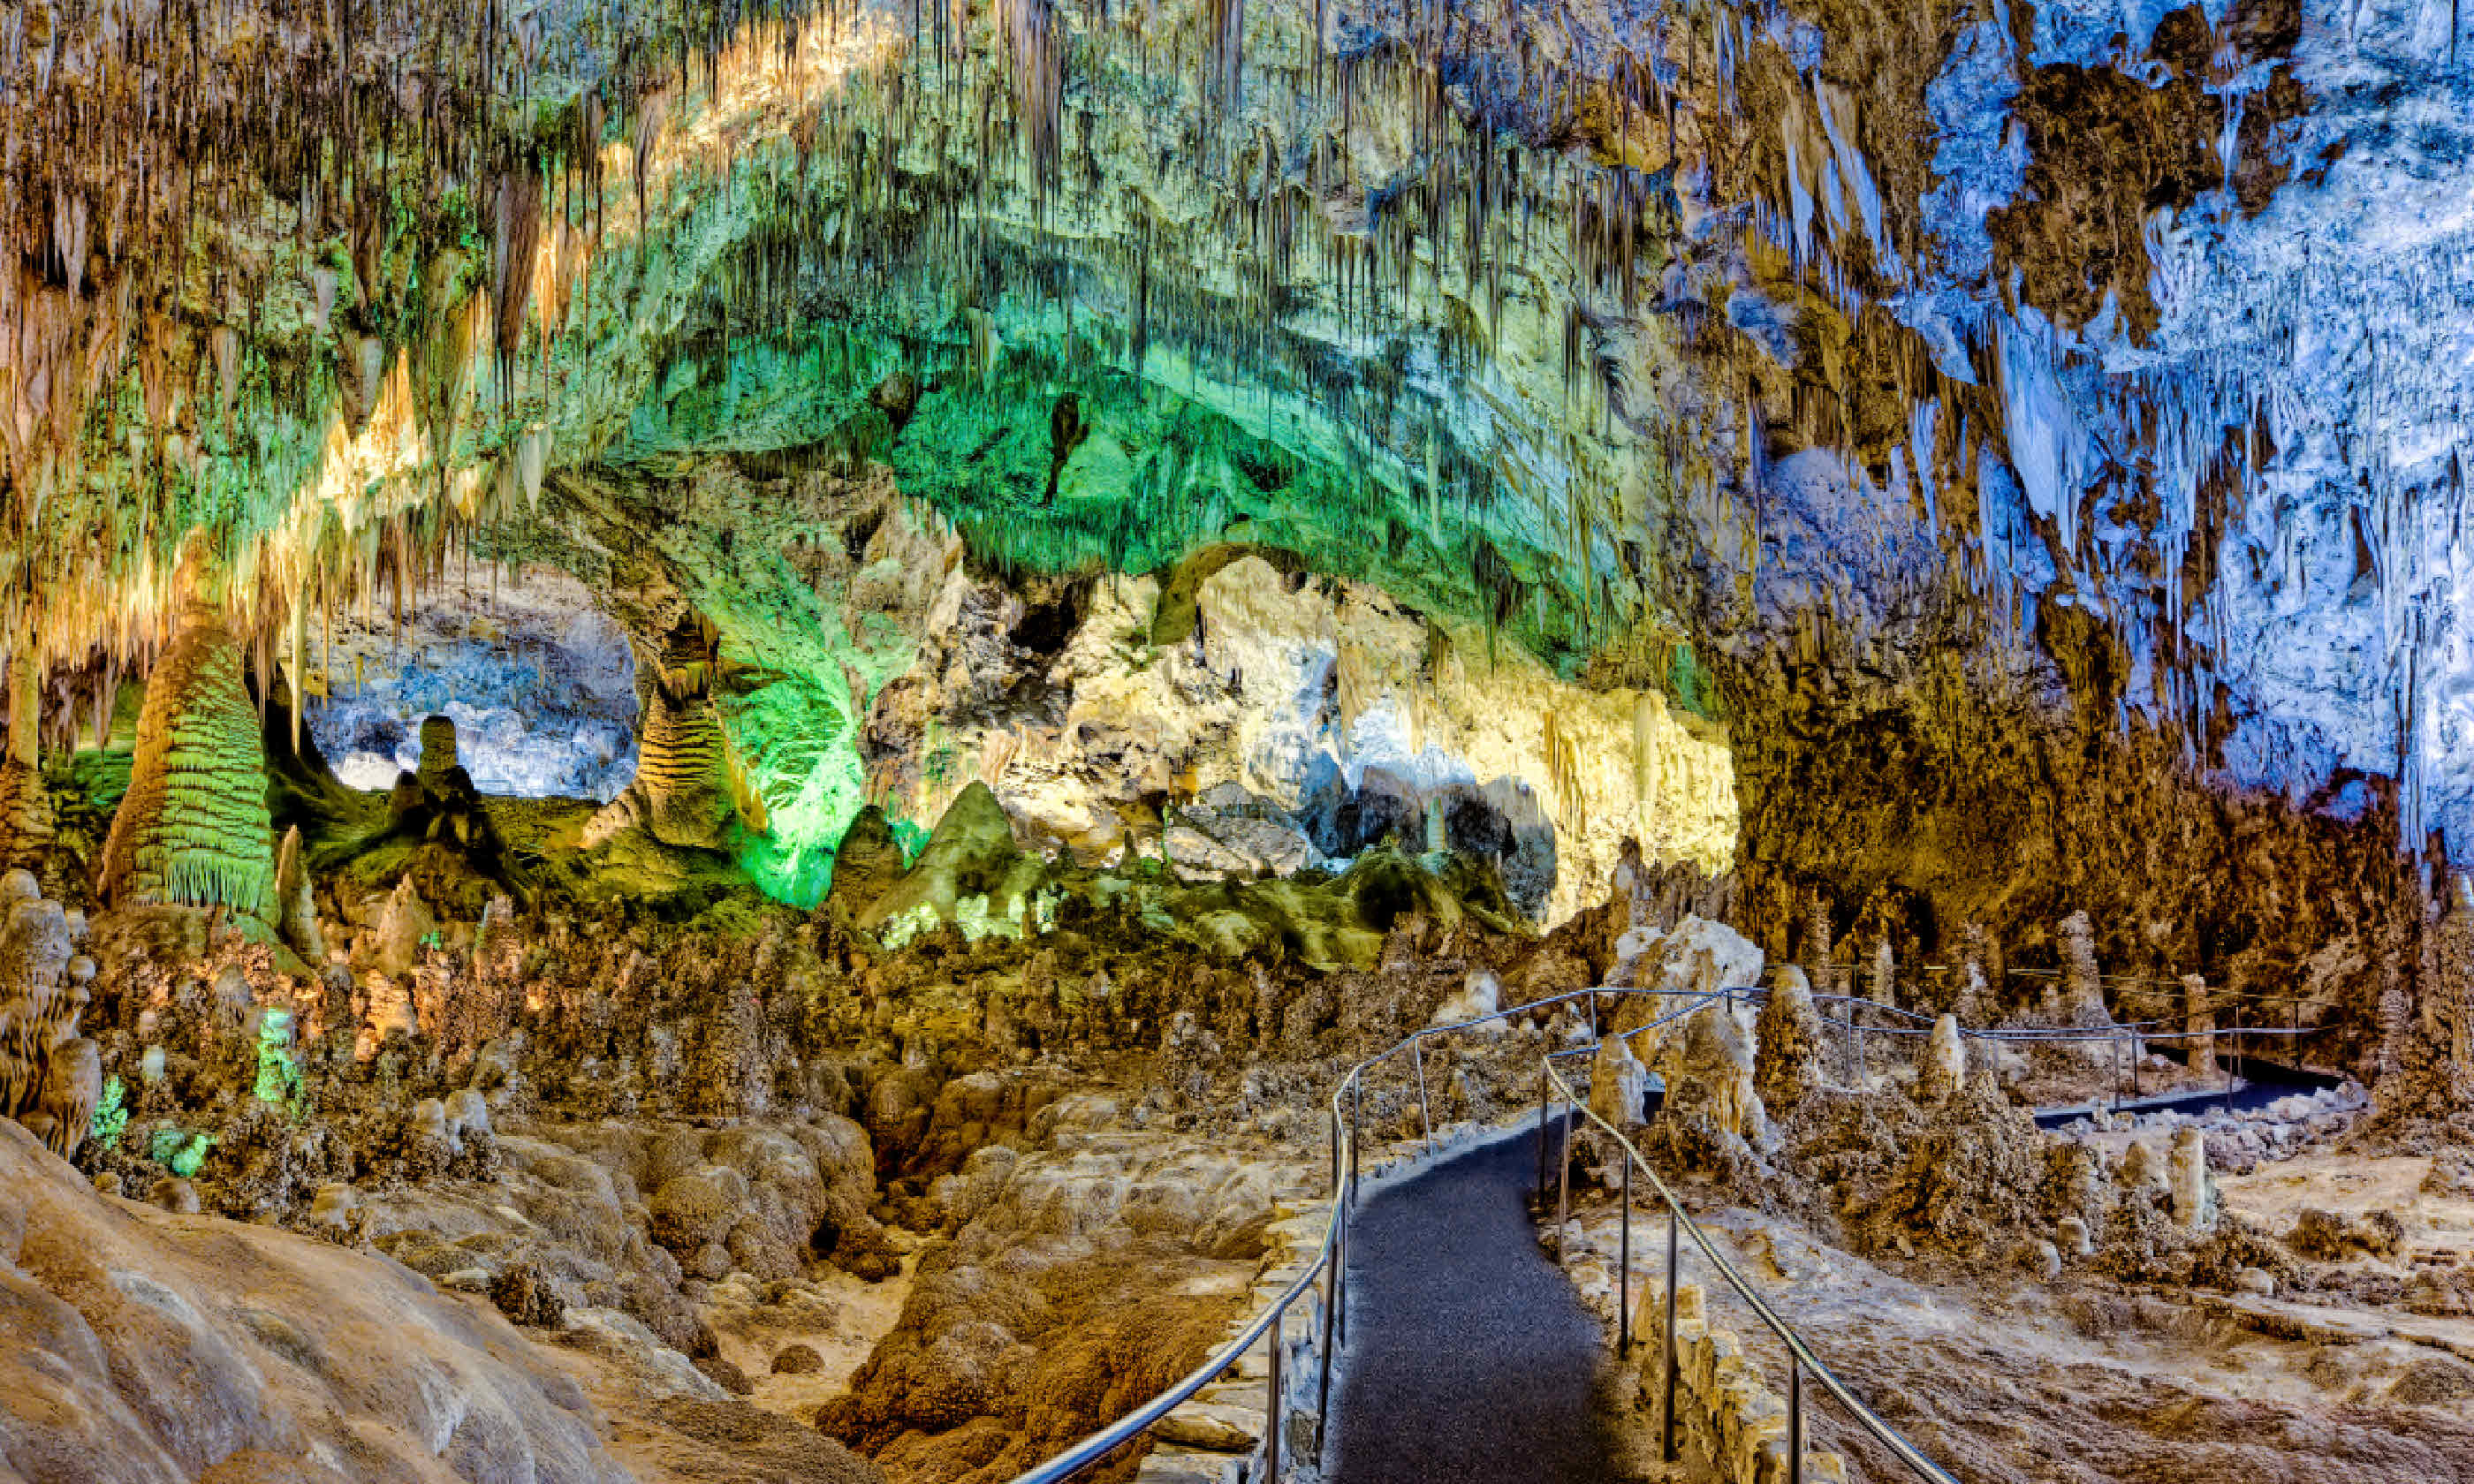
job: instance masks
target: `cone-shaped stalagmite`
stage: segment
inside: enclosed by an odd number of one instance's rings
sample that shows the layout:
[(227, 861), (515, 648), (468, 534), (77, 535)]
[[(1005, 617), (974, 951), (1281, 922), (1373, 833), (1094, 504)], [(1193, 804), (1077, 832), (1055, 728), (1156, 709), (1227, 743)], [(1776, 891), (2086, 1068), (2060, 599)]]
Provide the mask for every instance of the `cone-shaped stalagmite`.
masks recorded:
[(327, 951), (313, 898), (301, 833), (296, 826), (287, 830), (279, 850), (277, 874), (277, 896), (278, 926), (283, 942), (312, 967), (325, 963)]
[(116, 906), (146, 901), (227, 906), (255, 919), (270, 918), (275, 875), (274, 845), (266, 801), (265, 762), (257, 716), (244, 688), (241, 652), (211, 607), (192, 602), (148, 682), (129, 787), (114, 818), (98, 880), (104, 898)]
[(1798, 1105), (1819, 1081), (1818, 1053), (1820, 1026), (1807, 974), (1794, 965), (1781, 965), (1777, 970), (1775, 985), (1763, 1005), (1757, 1028), (1756, 1089), (1767, 1106), (1784, 1113)]

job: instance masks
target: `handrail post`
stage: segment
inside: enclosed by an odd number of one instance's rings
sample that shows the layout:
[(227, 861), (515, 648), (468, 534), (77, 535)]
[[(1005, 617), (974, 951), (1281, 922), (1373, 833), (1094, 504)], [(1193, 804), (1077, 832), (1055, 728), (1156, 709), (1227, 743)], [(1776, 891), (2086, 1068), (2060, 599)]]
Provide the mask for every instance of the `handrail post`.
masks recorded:
[(1280, 1436), (1281, 1430), (1282, 1334), (1285, 1319), (1285, 1304), (1276, 1311), (1267, 1335), (1268, 1370), (1266, 1412), (1264, 1433), (1265, 1460), (1264, 1484), (1276, 1484), (1280, 1473)]
[(1788, 1401), (1788, 1484), (1804, 1484), (1804, 1462), (1803, 1369), (1801, 1360), (1790, 1351), (1790, 1384)]
[(1349, 1292), (1346, 1278), (1346, 1270), (1350, 1250), (1353, 1244), (1353, 1209), (1344, 1201), (1337, 1215), (1337, 1239), (1333, 1256), (1335, 1293), (1335, 1321), (1338, 1345), (1345, 1348), (1347, 1340), (1347, 1310), (1349, 1306)]
[(1665, 1300), (1663, 1313), (1663, 1330), (1661, 1455), (1664, 1462), (1673, 1463), (1678, 1458), (1675, 1411), (1679, 1366), (1677, 1335), (1680, 1217), (1670, 1198), (1668, 1206), (1668, 1224), (1665, 1269)]
[(1548, 1065), (1541, 1054), (1540, 1082), (1539, 1119), (1537, 1144), (1537, 1195), (1541, 1201), (1546, 1188), (1548, 1161), (1548, 1099), (1549, 1082)]
[(1628, 1357), (1631, 1338), (1632, 1316), (1629, 1296), (1632, 1162), (1629, 1153), (1622, 1155), (1621, 1206), (1619, 1252), (1619, 1358)]
[(1322, 1331), (1321, 1363), (1318, 1378), (1316, 1448), (1318, 1464), (1327, 1450), (1324, 1440), (1328, 1437), (1330, 1379), (1335, 1364), (1334, 1335), (1342, 1279), (1340, 1242), (1345, 1242), (1346, 1219), (1344, 1214), (1340, 1219), (1338, 1238), (1326, 1260), (1325, 1288)]
[(1342, 1190), (1342, 1155), (1344, 1135), (1341, 1117), (1336, 1105), (1331, 1112), (1330, 1130), (1331, 1142), (1330, 1157), (1330, 1199), (1335, 1202), (1339, 1200)]
[(1433, 1137), (1422, 1054), (1423, 1038), (1421, 1034), (1413, 1039), (1422, 1127), (1421, 1153), (1431, 1153)]
[(2236, 1044), (2235, 1038), (2239, 1031), (2240, 1014), (2240, 1002), (2238, 997), (2233, 1003), (2232, 1014), (2232, 1033), (2228, 1037), (2228, 1053), (2222, 1064), (2222, 1105), (2225, 1112), (2230, 1113), (2234, 1087), (2234, 1072), (2233, 1067), (2236, 1057), (2231, 1048)]
[(1565, 1229), (1568, 1217), (1568, 1192), (1571, 1134), (1577, 1109), (1577, 1102), (1567, 1096), (1563, 1126), (1557, 1142), (1560, 1156), (1558, 1162), (1559, 1187), (1556, 1229), (1559, 1264), (1568, 1264), (1568, 1256), (1564, 1249)]

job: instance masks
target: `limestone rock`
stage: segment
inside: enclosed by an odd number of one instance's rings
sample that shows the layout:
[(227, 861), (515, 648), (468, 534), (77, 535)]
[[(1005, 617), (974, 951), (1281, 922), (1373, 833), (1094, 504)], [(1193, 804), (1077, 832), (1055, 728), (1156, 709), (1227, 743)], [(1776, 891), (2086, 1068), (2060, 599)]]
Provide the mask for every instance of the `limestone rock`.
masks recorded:
[[(33, 1477), (126, 1480), (259, 1479), (342, 1484), (348, 1479), (524, 1477), (541, 1484), (618, 1484), (628, 1476), (598, 1441), (598, 1422), (578, 1392), (495, 1314), (463, 1306), (396, 1263), (269, 1226), (155, 1213), (99, 1198), (71, 1166), (37, 1148), (23, 1131), (0, 1120), (0, 1211), (12, 1212), (4, 1256), (24, 1342), (0, 1345), (0, 1429), (13, 1465)], [(195, 1213), (195, 1191), (170, 1177), (158, 1183), (156, 1205)], [(246, 1273), (248, 1302), (235, 1303), (234, 1273)]]
[(400, 981), (406, 979), (420, 963), (426, 940), (438, 930), (438, 924), (409, 875), (404, 876), (389, 897), (375, 929), (375, 940), (368, 959), (378, 972)]
[(728, 844), (734, 826), (761, 832), (766, 827), (762, 802), (747, 786), (737, 754), (713, 701), (712, 681), (716, 660), (709, 633), (691, 615), (666, 634), (647, 665), (649, 683), (643, 684), (637, 774), (623, 792), (590, 820), (582, 837), (588, 846), (604, 844), (628, 828), (640, 828), (664, 846), (718, 850)]
[(1665, 1085), (1664, 1113), (1686, 1116), (1704, 1115), (1718, 1132), (1736, 1136), (1758, 1150), (1769, 1141), (1769, 1127), (1765, 1110), (1755, 1086), (1755, 1069), (1750, 1039), (1736, 1019), (1724, 1006), (1712, 1004), (1694, 1012), (1685, 1022), (1684, 1035), (1666, 1037), (1655, 1067)]
[(1467, 974), (1460, 991), (1442, 1001), (1428, 1023), (1433, 1026), (1459, 1025), (1473, 1021), (1465, 1034), (1501, 1035), (1510, 1029), (1510, 1020), (1500, 1017), (1480, 1020), (1481, 1017), (1493, 1017), (1501, 1005), (1501, 987), (1494, 974), (1485, 969), (1477, 969)]
[(6, 754), (0, 754), (0, 867), (34, 861), (53, 840), (57, 824), (52, 802), (39, 769), (39, 734), (41, 705), (41, 670), (30, 630), (22, 634), (8, 662), (8, 725)]
[(85, 1138), (101, 1096), (103, 1081), (99, 1047), (93, 1040), (79, 1037), (57, 1042), (50, 1048), (38, 1105), (40, 1111), (57, 1121), (44, 1141), (50, 1151), (63, 1159), (73, 1158)]
[(297, 826), (288, 828), (279, 850), (276, 880), (277, 926), (282, 941), (313, 968), (327, 963), (327, 947), (315, 906), (300, 830)]
[(902, 851), (883, 808), (871, 803), (858, 811), (837, 848), (828, 902), (855, 917), (863, 912), (900, 878), (904, 870)]
[(1819, 1082), (1820, 1025), (1805, 972), (1795, 965), (1780, 965), (1774, 972), (1774, 983), (1757, 1023), (1756, 1089), (1766, 1106), (1782, 1112), (1793, 1109)]
[(1925, 1040), (1918, 1064), (1914, 1096), (1918, 1103), (1928, 1105), (1945, 1102), (1957, 1095), (1964, 1087), (1967, 1079), (1966, 1049), (1956, 1016), (1946, 1013), (1937, 1018), (1929, 1036)]
[(901, 922), (978, 922), (982, 930), (1021, 937), (1029, 916), (1029, 899), (1046, 878), (1039, 859), (1026, 855), (1015, 844), (1011, 824), (991, 789), (975, 780), (955, 799), (909, 872), (857, 919), (858, 925), (871, 931)]
[(1590, 1068), (1589, 1110), (1617, 1129), (1629, 1130), (1641, 1122), (1652, 1073), (1635, 1054), (1624, 1035), (1609, 1035), (1600, 1041)]
[(2204, 1233), (2215, 1229), (2218, 1208), (2218, 1193), (2209, 1165), (2204, 1136), (2199, 1129), (2187, 1126), (2176, 1131), (2171, 1154), (2170, 1180), (2172, 1211), (2175, 1224), (2186, 1232)]

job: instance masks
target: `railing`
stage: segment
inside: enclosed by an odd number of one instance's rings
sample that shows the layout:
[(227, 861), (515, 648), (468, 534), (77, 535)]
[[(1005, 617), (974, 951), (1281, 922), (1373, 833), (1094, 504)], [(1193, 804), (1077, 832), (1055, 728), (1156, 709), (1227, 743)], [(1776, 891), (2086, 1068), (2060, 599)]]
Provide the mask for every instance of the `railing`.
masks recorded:
[[(1062, 1484), (1132, 1442), (1245, 1358), (1257, 1343), (1269, 1339), (1262, 1469), (1250, 1478), (1277, 1484), (1283, 1465), (1284, 1350), (1289, 1310), (1314, 1295), (1305, 1340), (1316, 1359), (1317, 1449), (1328, 1448), (1331, 1363), (1346, 1340), (1347, 1298), (1346, 1273), (1349, 1223), (1359, 1197), (1359, 1125), (1367, 1072), (1406, 1051), (1414, 1063), (1423, 1150), (1431, 1149), (1434, 1132), (1423, 1066), (1424, 1041), (1586, 998), (1592, 1037), (1590, 1045), (1548, 1055), (1541, 1077), (1541, 1109), (1547, 1081), (1562, 1082), (1551, 1066), (1552, 1057), (1594, 1049), (1597, 995), (1656, 995), (1691, 1001), (1635, 1029), (1627, 1036), (1657, 1028), (1714, 1003), (1727, 1004), (1747, 992), (1587, 989), (1542, 998), (1448, 1025), (1424, 1027), (1386, 1050), (1353, 1065), (1329, 1097), (1332, 1147), (1330, 1192), (1322, 1236), (1302, 1273), (1236, 1334), (1181, 1379), (1124, 1417), (1015, 1477), (1011, 1484)], [(1929, 1480), (1955, 1483), (1863, 1409), (1835, 1378), (1811, 1361), (1826, 1387), (1879, 1428), (1894, 1450), (1920, 1463)], [(1738, 1280), (1693, 1227), (1694, 1239), (1742, 1290)], [(1788, 1332), (1756, 1297), (1751, 1300), (1771, 1328)], [(1623, 1341), (1629, 1347), (1629, 1307), (1621, 1322)], [(1681, 1211), (1661, 1183), (1656, 1185), (1674, 1210)], [(1669, 1252), (1669, 1277), (1672, 1283), (1675, 1255)], [(1540, 1125), (1540, 1158), (1544, 1157), (1544, 1129)], [(1808, 1358), (1799, 1339), (1790, 1346)]]
[(1618, 1273), (1618, 1352), (1628, 1354), (1631, 1347), (1631, 1252), (1632, 1173), (1637, 1164), (1668, 1212), (1661, 1372), (1661, 1453), (1666, 1463), (1678, 1460), (1676, 1396), (1680, 1373), (1677, 1323), (1681, 1235), (1686, 1235), (1726, 1284), (1784, 1347), (1789, 1356), (1786, 1453), (1789, 1484), (1803, 1484), (1805, 1460), (1804, 1377), (1808, 1372), (1860, 1427), (1919, 1477), (1934, 1484), (1957, 1484), (1954, 1478), (1870, 1409), (1774, 1310), (1714, 1245), (1628, 1137), (1581, 1100), (1548, 1056), (1542, 1058), (1539, 1134), (1541, 1199), (1550, 1128), (1550, 1090), (1561, 1093), (1564, 1108), (1558, 1175), (1557, 1231), (1559, 1255), (1569, 1205), (1569, 1148), (1573, 1115), (1586, 1117), (1600, 1128), (1623, 1150)]
[[(1630, 1185), (1632, 1165), (1638, 1163), (1669, 1211), (1664, 1448), (1673, 1461), (1675, 1361), (1673, 1330), (1680, 1230), (1790, 1352), (1790, 1478), (1802, 1479), (1802, 1382), (1807, 1371), (1868, 1432), (1924, 1479), (1955, 1484), (1949, 1475), (1863, 1405), (1725, 1260), (1627, 1138), (1577, 1101), (1553, 1063), (1596, 1050), (1598, 996), (1659, 996), (1691, 1001), (1624, 1033), (1627, 1039), (1674, 1021), (1710, 1004), (1762, 1003), (1768, 991), (1733, 987), (1692, 991), (1601, 988), (1552, 995), (1448, 1025), (1426, 1027), (1350, 1068), (1331, 1093), (1331, 1186), (1322, 1236), (1305, 1269), (1273, 1302), (1187, 1376), (1130, 1413), (1016, 1477), (1012, 1484), (1062, 1484), (1133, 1441), (1238, 1363), (1269, 1336), (1263, 1469), (1254, 1478), (1276, 1484), (1282, 1465), (1284, 1354), (1289, 1311), (1313, 1295), (1305, 1341), (1318, 1362), (1315, 1378), (1318, 1448), (1328, 1446), (1331, 1363), (1347, 1337), (1346, 1267), (1349, 1222), (1359, 1188), (1359, 1120), (1368, 1072), (1406, 1051), (1412, 1059), (1423, 1150), (1432, 1148), (1433, 1127), (1423, 1063), (1424, 1041), (1585, 999), (1590, 1041), (1542, 1055), (1540, 1079), (1540, 1189), (1542, 1198), (1547, 1156), (1546, 1109), (1551, 1089), (1560, 1088), (1572, 1110), (1608, 1129), (1625, 1151), (1617, 1344), (1627, 1354), (1631, 1345)], [(1816, 1012), (1825, 1024), (1849, 1033), (1860, 1060), (1865, 1036), (1923, 1037), (1936, 1017), (1853, 996), (1816, 995)], [(1960, 1030), (1963, 1039), (2003, 1043), (2186, 1040), (2202, 1033), (2147, 1030), (2169, 1022), (2161, 1019), (2105, 1026)], [(1859, 1017), (1868, 1012), (1907, 1021), (1904, 1025), (1864, 1027)], [(2230, 1034), (2286, 1036), (2303, 1032), (2238, 1025)], [(1558, 1206), (1559, 1231), (1568, 1212), (1568, 1167)], [(1843, 1017), (1826, 1013), (1831, 1005), (1846, 1005)]]
[[(2291, 1041), (2315, 1032), (2299, 1026), (2243, 1026), (2237, 1002), (2231, 1026), (2195, 1031), (2187, 1029), (2187, 1017), (2169, 1017), (2091, 1026), (2026, 1027), (1977, 1029), (1959, 1027), (1960, 1039), (2000, 1044), (2054, 1043), (2107, 1044), (2113, 1060), (2114, 1105), (2120, 1108), (2125, 1066), (2133, 1101), (2145, 1095), (2140, 1081), (2140, 1047), (2151, 1043), (2206, 1041), (2212, 1049), (2217, 1038), (2225, 1038), (2230, 1047), (2224, 1058), (2219, 1091), (2230, 1108), (2239, 1064), (2249, 1059), (2247, 1050), (2259, 1037)], [(1867, 1036), (1927, 1037), (1937, 1017), (1852, 995), (1812, 995), (1817, 1014), (1824, 1024), (1844, 1031), (1851, 1067), (1860, 1068)], [(1862, 1025), (1862, 1016), (1869, 1014), (1909, 1021), (1904, 1025)], [(1729, 990), (1730, 994), (1757, 1002), (1766, 1001), (1769, 990)], [(1821, 1007), (1833, 1004), (1845, 1006), (1844, 1016), (1830, 1016)]]

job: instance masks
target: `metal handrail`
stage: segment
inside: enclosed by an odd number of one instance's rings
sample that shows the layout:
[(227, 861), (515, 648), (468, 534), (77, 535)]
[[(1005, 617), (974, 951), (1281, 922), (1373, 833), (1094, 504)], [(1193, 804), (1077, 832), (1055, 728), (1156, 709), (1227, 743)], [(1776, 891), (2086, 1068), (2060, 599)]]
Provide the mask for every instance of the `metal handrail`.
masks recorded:
[(1289, 1308), (1323, 1279), (1318, 1391), (1319, 1443), (1328, 1438), (1328, 1385), (1335, 1347), (1346, 1342), (1346, 1248), (1348, 1214), (1355, 1202), (1359, 1179), (1356, 1115), (1362, 1104), (1364, 1073), (1406, 1049), (1417, 1059), (1423, 1145), (1431, 1145), (1433, 1131), (1423, 1086), (1422, 1044), (1426, 1039), (1467, 1030), (1491, 1021), (1540, 1011), (1589, 995), (1593, 1023), (1597, 993), (1630, 993), (1689, 996), (1697, 1003), (1651, 1023), (1663, 1024), (1729, 993), (1589, 988), (1540, 998), (1448, 1025), (1423, 1027), (1390, 1047), (1354, 1065), (1335, 1087), (1330, 1098), (1333, 1136), (1332, 1186), (1322, 1236), (1305, 1269), (1282, 1293), (1192, 1372), (1129, 1413), (1015, 1477), (1011, 1484), (1061, 1484), (1138, 1437), (1241, 1360), (1256, 1342), (1270, 1334), (1263, 1484), (1276, 1484), (1280, 1470), (1282, 1330)]
[[(1677, 1233), (1684, 1232), (1737, 1296), (1787, 1349), (1790, 1358), (1787, 1454), (1789, 1481), (1800, 1484), (1804, 1476), (1803, 1375), (1807, 1370), (1863, 1429), (1920, 1477), (1936, 1484), (1957, 1484), (1956, 1479), (1874, 1413), (1804, 1342), (1716, 1248), (1629, 1138), (1582, 1102), (1548, 1059), (1541, 1059), (1540, 1156), (1544, 1157), (1548, 1121), (1544, 1084), (1561, 1089), (1566, 1108), (1603, 1128), (1624, 1151), (1619, 1309), (1619, 1346), (1630, 1349), (1630, 1187), (1632, 1168), (1637, 1164), (1669, 1214), (1664, 1327), (1662, 1451), (1667, 1462), (1676, 1461), (1675, 1398), (1679, 1369), (1676, 1328), (1678, 1272)], [(1566, 1113), (1558, 1209), (1558, 1252), (1568, 1201), (1570, 1121)]]
[[(1423, 1149), (1431, 1148), (1433, 1126), (1424, 1075), (1422, 1046), (1426, 1040), (1587, 999), (1592, 1032), (1589, 1043), (1541, 1054), (1540, 1192), (1546, 1152), (1543, 1118), (1549, 1086), (1561, 1086), (1570, 1101), (1570, 1085), (1552, 1066), (1554, 1060), (1596, 1051), (1598, 995), (1676, 997), (1693, 1002), (1624, 1033), (1626, 1038), (1668, 1024), (1710, 1004), (1763, 1000), (1769, 992), (1752, 986), (1683, 990), (1599, 986), (1554, 994), (1445, 1025), (1428, 1025), (1351, 1066), (1330, 1093), (1332, 1181), (1322, 1239), (1298, 1277), (1192, 1372), (1129, 1413), (1015, 1477), (1011, 1484), (1062, 1484), (1144, 1433), (1244, 1358), (1256, 1343), (1270, 1333), (1263, 1484), (1276, 1484), (1279, 1472), (1283, 1330), (1289, 1309), (1322, 1281), (1320, 1322), (1305, 1338), (1321, 1360), (1318, 1378), (1319, 1443), (1328, 1439), (1328, 1389), (1332, 1358), (1346, 1337), (1346, 1258), (1349, 1214), (1357, 1200), (1360, 1150), (1356, 1125), (1367, 1072), (1405, 1051), (1414, 1058)], [(1956, 1483), (1863, 1406), (1744, 1282), (1686, 1214), (1682, 1221), (1694, 1242), (1822, 1384), (1892, 1451), (1935, 1484)], [(1961, 1029), (1967, 1040), (2118, 1041), (2138, 1025), (2097, 1028), (2065, 1027), (2000, 1032)], [(1609, 1130), (1627, 1151), (1626, 1184), (1631, 1164), (1638, 1161), (1671, 1212), (1683, 1215), (1677, 1200), (1630, 1142), (1594, 1113), (1575, 1103), (1579, 1112)], [(1850, 1017), (1822, 1018), (1856, 1035), (1920, 1036), (1930, 1032), (1859, 1025)], [(1854, 996), (1821, 995), (1816, 1003), (1849, 1003), (1920, 1021), (1925, 1016)], [(2292, 1034), (2263, 1027), (2238, 1029), (2243, 1036)], [(1621, 1343), (1630, 1346), (1628, 1303), (1621, 1323)], [(2182, 1034), (2139, 1035), (2144, 1040), (2189, 1039)], [(1670, 1229), (1669, 1280), (1674, 1276), (1674, 1232)], [(1627, 1198), (1625, 1248), (1629, 1249), (1629, 1202)], [(1801, 1477), (1800, 1448), (1791, 1469)]]

